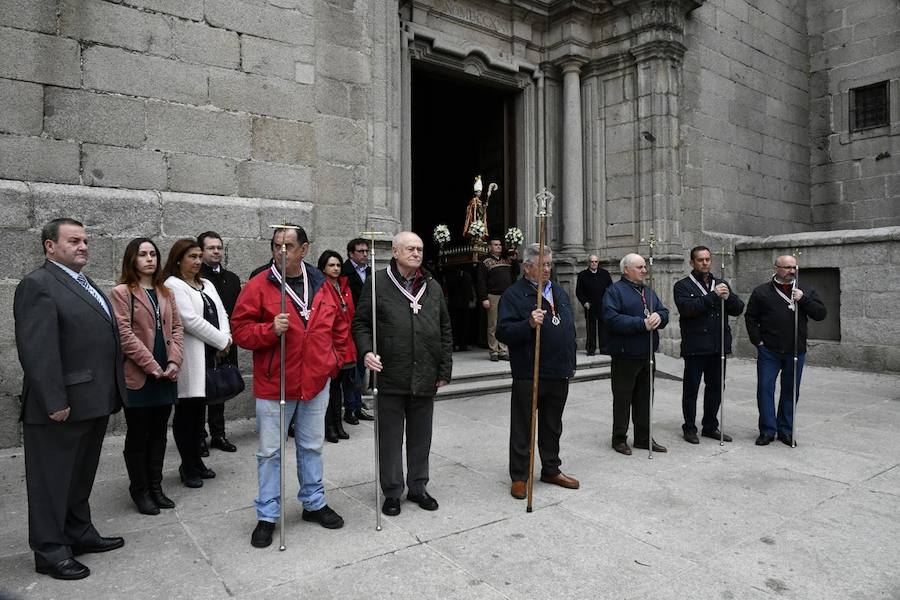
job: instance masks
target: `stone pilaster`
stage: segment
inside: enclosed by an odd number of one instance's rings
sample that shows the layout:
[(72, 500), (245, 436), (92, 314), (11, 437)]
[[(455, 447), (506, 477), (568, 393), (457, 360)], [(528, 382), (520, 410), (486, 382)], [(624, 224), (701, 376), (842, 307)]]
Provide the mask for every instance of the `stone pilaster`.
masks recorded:
[(584, 60), (576, 58), (568, 58), (559, 65), (563, 75), (563, 136), (562, 159), (562, 197), (560, 202), (562, 214), (562, 244), (564, 252), (579, 253), (583, 252), (584, 242), (584, 182), (581, 83), (580, 73)]

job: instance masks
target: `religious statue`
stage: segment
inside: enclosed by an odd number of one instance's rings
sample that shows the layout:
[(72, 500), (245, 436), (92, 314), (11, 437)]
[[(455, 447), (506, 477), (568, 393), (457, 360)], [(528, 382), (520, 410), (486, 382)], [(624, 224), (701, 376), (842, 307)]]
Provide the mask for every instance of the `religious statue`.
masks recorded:
[(483, 188), (482, 184), (481, 175), (475, 177), (473, 188), (473, 196), (467, 205), (466, 214), (463, 230), (463, 236), (474, 241), (486, 241), (489, 236), (489, 231), (487, 217), (487, 209), (491, 193), (499, 188), (496, 183), (490, 183), (488, 187), (488, 194), (486, 200), (482, 203), (481, 196)]

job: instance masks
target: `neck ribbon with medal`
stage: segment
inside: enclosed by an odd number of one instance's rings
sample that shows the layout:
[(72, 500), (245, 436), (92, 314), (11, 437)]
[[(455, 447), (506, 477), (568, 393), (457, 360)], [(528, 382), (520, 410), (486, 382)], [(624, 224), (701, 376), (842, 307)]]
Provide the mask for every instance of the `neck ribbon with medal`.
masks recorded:
[[(783, 282), (779, 282), (777, 278), (773, 276), (773, 285), (776, 292), (783, 300), (787, 303), (789, 310), (794, 311), (796, 305), (792, 297), (789, 297), (782, 292), (780, 285)], [(796, 282), (794, 281), (791, 288), (793, 297), (793, 290), (796, 286)]]
[(423, 281), (422, 286), (417, 294), (414, 296), (402, 285), (397, 280), (393, 273), (390, 264), (386, 270), (386, 271), (389, 278), (396, 287), (410, 302), (410, 306), (414, 315), (417, 315), (422, 306), (420, 301), (426, 291), (427, 281)]
[(643, 314), (645, 318), (649, 317), (651, 313), (647, 300), (645, 293), (647, 289), (644, 285), (632, 285), (632, 289), (640, 296), (642, 302), (643, 308)]
[[(555, 294), (550, 281), (547, 281), (542, 291), (542, 297), (550, 304), (552, 316), (551, 322), (555, 327), (561, 324), (561, 317), (557, 312), (555, 306)], [(538, 284), (532, 282), (536, 289)]]
[(709, 292), (716, 284), (714, 277), (710, 273), (709, 278), (709, 290), (699, 281), (694, 277), (693, 272), (689, 273), (689, 277), (694, 284), (700, 289), (702, 296), (706, 296)]
[[(300, 265), (303, 288), (303, 295), (302, 300), (297, 294), (291, 285), (284, 285), (285, 293), (292, 299), (299, 311), (301, 316), (304, 320), (308, 320), (311, 310), (308, 305), (309, 301), (308, 296), (309, 290), (307, 273), (305, 267), (305, 263), (301, 261)], [(270, 272), (274, 277), (278, 284), (282, 285), (281, 274), (273, 262), (270, 268)]]

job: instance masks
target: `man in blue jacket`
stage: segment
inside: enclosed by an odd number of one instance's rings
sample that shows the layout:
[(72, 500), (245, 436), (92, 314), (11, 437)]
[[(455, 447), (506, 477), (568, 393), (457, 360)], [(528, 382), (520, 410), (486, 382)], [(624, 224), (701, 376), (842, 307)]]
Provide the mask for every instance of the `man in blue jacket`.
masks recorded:
[(613, 417), (612, 448), (622, 454), (630, 456), (632, 452), (627, 443), (627, 434), (629, 423), (629, 410), (634, 422), (634, 448), (647, 449), (650, 443), (654, 452), (666, 452), (667, 448), (649, 439), (650, 387), (649, 380), (650, 334), (654, 352), (658, 348), (659, 338), (657, 330), (664, 328), (668, 324), (669, 312), (652, 289), (643, 284), (648, 272), (644, 258), (637, 254), (627, 254), (620, 262), (622, 277), (607, 290), (603, 300), (603, 312), (609, 335), (607, 345), (612, 358), (611, 373), (611, 384), (613, 396)]
[[(683, 435), (686, 441), (693, 444), (699, 444), (696, 425), (696, 403), (701, 378), (705, 381), (704, 404), (701, 435), (730, 443), (733, 439), (727, 434), (720, 433), (717, 415), (721, 401), (722, 367), (720, 363), (722, 346), (721, 309), (723, 300), (726, 315), (737, 317), (743, 312), (744, 303), (724, 280), (717, 280), (711, 274), (711, 252), (706, 246), (697, 246), (691, 250), (690, 257), (691, 273), (674, 285), (674, 299), (678, 309), (682, 337), (681, 354), (684, 361), (682, 404), (684, 420)], [(726, 316), (724, 337), (725, 354), (731, 354), (732, 333)]]
[[(525, 250), (523, 266), (524, 276), (506, 289), (499, 302), (496, 338), (508, 346), (513, 382), (511, 400), (511, 421), (509, 451), (509, 470), (512, 482), (511, 495), (518, 499), (526, 498), (530, 442), (530, 428), (535, 339), (535, 330), (539, 323), (542, 328), (541, 337), (538, 402), (538, 449), (542, 466), (540, 480), (569, 489), (579, 489), (579, 481), (560, 472), (559, 443), (562, 431), (562, 416), (567, 398), (569, 381), (575, 372), (576, 335), (574, 317), (569, 297), (563, 289), (549, 280), (552, 263), (552, 251), (546, 246), (542, 258), (538, 244), (530, 244)], [(538, 284), (542, 291), (541, 307), (537, 305)]]

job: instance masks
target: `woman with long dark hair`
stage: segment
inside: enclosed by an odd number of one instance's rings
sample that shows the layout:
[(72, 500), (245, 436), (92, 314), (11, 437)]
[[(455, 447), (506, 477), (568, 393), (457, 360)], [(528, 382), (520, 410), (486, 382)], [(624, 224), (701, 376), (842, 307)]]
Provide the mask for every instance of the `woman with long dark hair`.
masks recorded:
[(228, 316), (213, 284), (199, 275), (202, 262), (202, 250), (195, 239), (178, 239), (170, 250), (164, 270), (166, 276), (165, 285), (173, 293), (184, 328), (184, 354), (181, 373), (178, 379), (178, 400), (173, 421), (173, 434), (182, 462), (179, 471), (182, 481), (189, 488), (200, 488), (204, 480), (215, 477), (215, 472), (205, 466), (200, 455), (200, 440), (196, 434), (203, 422), (206, 391), (206, 368), (214, 364), (216, 357), (226, 355), (232, 343)]
[(124, 371), (127, 388), (127, 401), (124, 411), (127, 427), (124, 449), (124, 457), (130, 482), (129, 492), (140, 514), (158, 515), (161, 509), (174, 508), (175, 503), (165, 495), (161, 487), (163, 466), (167, 440), (167, 428), (172, 406), (177, 400), (177, 379), (182, 361), (183, 343), (183, 327), (173, 296), (163, 284), (158, 247), (151, 239), (135, 238), (125, 248), (120, 278), (109, 296), (120, 334), (122, 350), (125, 357)]
[[(340, 439), (348, 439), (349, 436), (344, 429), (341, 418), (344, 399), (352, 398), (355, 391), (356, 351), (352, 338), (348, 337), (347, 350), (341, 360), (342, 366), (337, 376), (332, 379), (330, 387), (329, 403), (325, 418), (325, 440), (336, 444)], [(352, 322), (355, 309), (347, 277), (341, 275), (342, 263), (340, 254), (332, 250), (325, 250), (319, 258), (317, 267), (326, 277), (326, 285), (330, 285), (339, 299), (342, 314), (347, 320), (348, 324)]]

